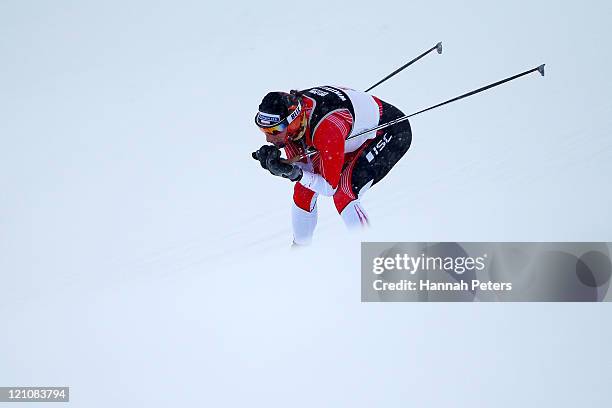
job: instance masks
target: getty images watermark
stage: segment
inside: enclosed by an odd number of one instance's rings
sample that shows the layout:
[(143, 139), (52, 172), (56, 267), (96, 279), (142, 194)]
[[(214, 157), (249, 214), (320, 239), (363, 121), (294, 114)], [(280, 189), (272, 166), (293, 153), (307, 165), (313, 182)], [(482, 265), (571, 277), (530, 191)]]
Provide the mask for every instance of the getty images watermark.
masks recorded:
[[(374, 258), (372, 264), (372, 272), (377, 275), (381, 275), (386, 271), (403, 271), (413, 277), (417, 271), (440, 271), (462, 275), (467, 272), (485, 270), (487, 257), (486, 253), (479, 257), (463, 256), (454, 257), (450, 256), (427, 256), (423, 254), (415, 257), (404, 253), (389, 257), (382, 256)], [(388, 282), (382, 279), (375, 279), (372, 287), (377, 291), (412, 290), (445, 291), (463, 291), (488, 290), (512, 290), (512, 282), (503, 282), (481, 281), (475, 278), (469, 282), (459, 279), (454, 282), (442, 282), (429, 279), (410, 280), (404, 279), (394, 282)]]
[(609, 301), (608, 290), (612, 269), (610, 261), (610, 245), (606, 243), (461, 243), (453, 242), (431, 243), (362, 243), (362, 302), (421, 301)]

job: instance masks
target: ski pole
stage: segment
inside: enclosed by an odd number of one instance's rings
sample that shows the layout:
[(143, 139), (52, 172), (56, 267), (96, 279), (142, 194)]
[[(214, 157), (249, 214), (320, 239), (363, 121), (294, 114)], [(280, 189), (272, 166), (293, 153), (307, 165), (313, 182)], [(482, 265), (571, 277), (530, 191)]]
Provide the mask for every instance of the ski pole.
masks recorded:
[[(540, 65), (540, 66), (504, 79), (469, 92), (435, 105), (411, 114), (407, 115), (401, 117), (375, 127), (361, 131), (347, 138), (347, 140), (360, 136), (366, 133), (380, 130), (407, 120), (412, 117), (425, 112), (462, 99), (484, 91), (510, 81), (537, 71), (543, 76), (545, 72), (544, 70), (545, 64)], [(316, 150), (311, 150), (300, 156), (294, 158), (288, 161), (292, 163), (294, 162), (310, 156), (316, 153)]]
[(387, 80), (395, 75), (422, 58), (434, 50), (437, 50), (438, 54), (442, 54), (442, 43), (440, 42), (434, 46), (417, 57), (407, 63), (393, 72), (382, 79), (372, 86), (365, 90), (365, 92), (368, 92), (374, 88)]
[(350, 136), (347, 140), (351, 138), (356, 137), (375, 130), (379, 130), (404, 121), (411, 117), (418, 115), (425, 112), (459, 100), (484, 91), (510, 81), (537, 71), (543, 76), (545, 72), (544, 70), (545, 64), (540, 65), (540, 66), (504, 79), (477, 89), (466, 93), (446, 101), (403, 117), (394, 120), (378, 126), (369, 130), (362, 131)]

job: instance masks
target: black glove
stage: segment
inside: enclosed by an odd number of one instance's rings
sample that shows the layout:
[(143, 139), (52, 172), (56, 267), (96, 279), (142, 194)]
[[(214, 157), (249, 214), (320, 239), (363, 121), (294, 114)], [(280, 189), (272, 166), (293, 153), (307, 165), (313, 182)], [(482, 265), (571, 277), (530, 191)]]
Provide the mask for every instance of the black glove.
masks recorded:
[(281, 150), (275, 146), (269, 145), (263, 145), (260, 149), (252, 153), (253, 159), (258, 160), (263, 168), (269, 170), (271, 174), (289, 179), (292, 181), (298, 181), (302, 176), (302, 170), (297, 166), (287, 163), (280, 162)]
[(279, 159), (281, 154), (280, 149), (275, 146), (269, 145), (263, 145), (262, 147), (252, 154), (253, 159), (258, 160), (263, 169), (268, 169), (267, 164), (268, 159), (272, 158)]
[(282, 162), (277, 158), (272, 157), (267, 160), (266, 164), (267, 168), (273, 175), (283, 177), (288, 179), (292, 181), (299, 181), (302, 177), (303, 173), (300, 167), (292, 164)]

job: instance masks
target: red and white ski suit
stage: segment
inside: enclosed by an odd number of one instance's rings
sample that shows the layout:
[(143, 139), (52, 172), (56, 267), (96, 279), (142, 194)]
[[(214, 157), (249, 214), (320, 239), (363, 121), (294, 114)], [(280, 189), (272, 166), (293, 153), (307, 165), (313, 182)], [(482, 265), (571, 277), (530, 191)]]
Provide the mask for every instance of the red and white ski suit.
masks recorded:
[[(304, 137), (298, 141), (288, 143), (285, 147), (287, 159), (303, 154), (306, 148), (315, 147), (317, 153), (296, 163), (304, 171), (301, 180), (295, 184), (293, 196), (292, 222), (295, 243), (304, 245), (310, 243), (317, 219), (317, 208), (316, 203), (318, 195), (331, 196), (338, 211), (349, 228), (368, 226), (368, 218), (358, 199), (372, 184), (364, 186), (356, 192), (352, 184), (353, 167), (357, 159), (372, 138), (376, 137), (376, 132), (370, 132), (355, 138), (345, 140), (352, 134), (377, 126), (382, 114), (382, 105), (380, 100), (366, 93), (345, 88), (322, 86), (303, 91), (302, 103), (308, 116), (308, 123)], [(348, 104), (347, 97), (350, 101), (350, 106), (342, 103)], [(326, 109), (320, 108), (324, 105)]]

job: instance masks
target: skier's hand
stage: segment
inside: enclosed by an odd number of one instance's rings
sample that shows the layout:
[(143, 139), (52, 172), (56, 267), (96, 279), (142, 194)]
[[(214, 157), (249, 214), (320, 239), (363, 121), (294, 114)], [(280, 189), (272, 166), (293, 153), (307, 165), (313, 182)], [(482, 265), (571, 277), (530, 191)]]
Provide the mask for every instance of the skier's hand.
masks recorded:
[(298, 181), (302, 178), (303, 173), (300, 167), (287, 163), (281, 162), (278, 158), (272, 157), (266, 161), (266, 167), (270, 172), (271, 174), (285, 178), (286, 178), (292, 181)]
[(252, 153), (252, 157), (260, 162), (260, 164), (264, 169), (268, 169), (267, 164), (268, 159), (279, 159), (281, 154), (280, 150), (276, 146), (270, 145), (264, 145), (255, 152)]

